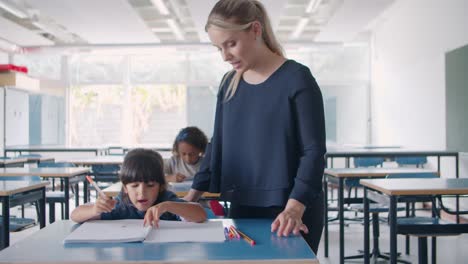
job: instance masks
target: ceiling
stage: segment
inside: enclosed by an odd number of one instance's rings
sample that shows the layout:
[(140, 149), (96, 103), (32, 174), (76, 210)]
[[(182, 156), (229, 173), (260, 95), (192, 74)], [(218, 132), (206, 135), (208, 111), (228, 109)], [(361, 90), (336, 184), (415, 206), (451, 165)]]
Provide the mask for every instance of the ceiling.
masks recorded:
[[(6, 51), (14, 51), (22, 48), (42, 46), (54, 46), (133, 45), (159, 45), (187, 43), (188, 44), (209, 42), (204, 27), (208, 13), (217, 0), (0, 0), (0, 49)], [(307, 43), (320, 42), (351, 42), (359, 38), (368, 25), (377, 19), (380, 14), (396, 0), (261, 0), (268, 10), (276, 35), (282, 43), (289, 42)]]

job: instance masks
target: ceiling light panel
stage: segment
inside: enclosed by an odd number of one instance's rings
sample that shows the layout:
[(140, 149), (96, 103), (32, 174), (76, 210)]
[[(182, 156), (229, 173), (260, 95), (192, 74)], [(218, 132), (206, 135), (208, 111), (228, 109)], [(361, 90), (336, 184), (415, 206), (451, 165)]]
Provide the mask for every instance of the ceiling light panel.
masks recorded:
[(79, 36), (91, 44), (103, 44), (118, 43), (123, 44), (130, 43), (156, 43), (160, 41), (154, 34), (146, 25), (134, 10), (127, 0), (82, 0), (78, 1), (72, 0), (63, 0), (59, 1), (53, 0), (43, 0), (39, 1), (33, 0), (24, 0), (32, 7), (40, 11), (40, 14), (51, 18), (58, 24), (62, 25), (69, 31)]

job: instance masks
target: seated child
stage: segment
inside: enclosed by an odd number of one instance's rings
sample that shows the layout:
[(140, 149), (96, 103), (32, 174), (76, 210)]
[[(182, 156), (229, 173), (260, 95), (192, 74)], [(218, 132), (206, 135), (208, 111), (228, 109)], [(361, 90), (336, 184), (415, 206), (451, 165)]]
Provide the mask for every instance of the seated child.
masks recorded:
[(108, 197), (103, 197), (99, 196), (94, 204), (85, 204), (78, 207), (72, 212), (71, 217), (72, 220), (79, 223), (90, 220), (144, 219), (144, 225), (152, 225), (157, 227), (159, 219), (164, 220), (179, 220), (182, 218), (187, 221), (196, 222), (202, 222), (206, 220), (206, 213), (200, 204), (187, 202), (179, 198), (173, 193), (166, 189), (166, 183), (163, 170), (163, 161), (159, 153), (149, 149), (142, 149), (140, 148), (129, 151), (125, 158), (119, 175), (122, 183), (122, 191), (115, 200)]
[(208, 144), (208, 140), (205, 134), (197, 127), (187, 127), (180, 130), (173, 145), (173, 156), (169, 159), (165, 160), (164, 168), (166, 176), (166, 181), (171, 182), (181, 182), (187, 180), (193, 180), (194, 175), (198, 172), (202, 161), (202, 157)]

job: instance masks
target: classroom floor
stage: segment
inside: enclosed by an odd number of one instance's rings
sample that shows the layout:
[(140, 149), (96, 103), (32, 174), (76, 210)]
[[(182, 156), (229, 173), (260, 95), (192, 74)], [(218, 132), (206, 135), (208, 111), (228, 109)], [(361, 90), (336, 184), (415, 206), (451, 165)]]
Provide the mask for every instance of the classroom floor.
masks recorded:
[[(456, 237), (441, 237), (437, 239), (437, 263), (465, 263), (468, 258), (468, 234), (464, 234)], [(363, 226), (359, 223), (351, 223), (345, 230), (345, 255), (353, 255), (359, 253), (356, 251), (363, 248)], [(339, 263), (339, 247), (338, 224), (335, 222), (330, 224), (329, 229), (329, 236), (330, 240), (329, 251), (329, 257), (325, 259), (323, 252), (323, 236), (318, 254), (318, 258), (321, 264), (328, 264)], [(26, 238), (30, 235), (39, 230), (38, 225), (18, 232), (10, 233), (11, 245), (21, 240)], [(388, 252), (389, 247), (388, 226), (381, 223), (380, 230), (380, 249), (384, 252)], [(406, 255), (403, 253), (402, 258), (417, 264), (417, 240), (412, 237), (411, 244), (411, 255)], [(25, 217), (36, 218), (35, 208), (31, 206), (25, 209)], [(400, 252), (404, 252), (404, 237), (399, 235), (398, 246)], [(11, 209), (10, 214), (20, 216), (20, 212), (19, 207)], [(347, 260), (346, 263), (363, 263), (362, 259), (356, 260)], [(58, 204), (56, 210), (57, 215), (56, 218), (60, 218), (60, 208)], [(74, 206), (74, 202), (71, 202), (71, 211)], [(389, 263), (383, 260), (378, 263)], [(429, 251), (430, 249), (430, 240), (429, 242)]]

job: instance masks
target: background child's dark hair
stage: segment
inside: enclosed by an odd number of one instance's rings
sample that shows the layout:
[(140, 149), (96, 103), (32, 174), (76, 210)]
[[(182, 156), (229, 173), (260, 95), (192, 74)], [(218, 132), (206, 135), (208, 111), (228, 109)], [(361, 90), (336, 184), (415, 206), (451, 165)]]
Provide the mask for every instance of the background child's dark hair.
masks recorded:
[[(160, 193), (166, 189), (166, 180), (165, 180), (163, 160), (160, 154), (154, 150), (148, 149), (138, 148), (130, 151), (125, 156), (123, 164), (119, 174), (120, 180), (123, 186), (130, 183), (135, 182), (156, 182), (160, 184)], [(126, 194), (122, 191), (122, 195), (125, 201), (129, 202)]]
[(199, 149), (203, 154), (205, 151), (206, 147), (208, 143), (208, 140), (205, 134), (199, 128), (192, 126), (193, 127), (188, 127), (181, 129), (176, 137), (176, 138), (173, 145), (173, 153), (177, 154), (178, 152), (178, 147), (179, 143), (184, 142), (185, 142)]

